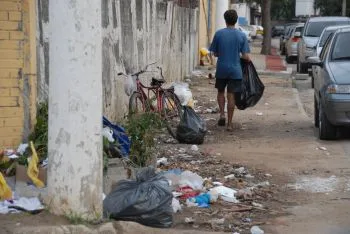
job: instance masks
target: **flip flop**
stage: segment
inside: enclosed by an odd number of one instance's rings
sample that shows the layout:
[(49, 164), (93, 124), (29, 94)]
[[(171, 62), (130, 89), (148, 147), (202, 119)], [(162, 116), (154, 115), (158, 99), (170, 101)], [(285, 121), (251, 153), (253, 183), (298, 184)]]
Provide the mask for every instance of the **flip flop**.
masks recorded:
[(221, 117), (218, 122), (218, 126), (225, 126), (226, 124), (226, 119), (223, 117)]

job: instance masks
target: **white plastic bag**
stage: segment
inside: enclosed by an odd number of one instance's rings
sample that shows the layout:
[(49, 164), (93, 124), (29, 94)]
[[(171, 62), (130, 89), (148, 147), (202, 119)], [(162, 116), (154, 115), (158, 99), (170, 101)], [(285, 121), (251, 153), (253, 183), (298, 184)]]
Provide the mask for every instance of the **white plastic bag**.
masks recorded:
[(181, 173), (179, 183), (180, 187), (187, 186), (188, 186), (195, 190), (202, 190), (203, 188), (203, 178), (197, 174), (190, 171), (185, 171)]
[(176, 83), (172, 86), (174, 86), (174, 93), (176, 94), (180, 101), (183, 106), (191, 106), (193, 109), (193, 98), (191, 90), (189, 89), (189, 85), (188, 83), (184, 83), (180, 82), (182, 83)]
[(133, 76), (129, 75), (128, 74), (127, 79), (124, 85), (124, 90), (127, 95), (130, 96), (136, 91), (137, 91), (136, 79)]

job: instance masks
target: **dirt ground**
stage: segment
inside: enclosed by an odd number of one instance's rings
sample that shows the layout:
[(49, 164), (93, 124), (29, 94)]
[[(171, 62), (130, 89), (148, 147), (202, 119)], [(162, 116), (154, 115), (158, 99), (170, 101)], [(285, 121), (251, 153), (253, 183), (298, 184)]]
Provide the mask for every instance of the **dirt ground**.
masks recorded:
[[(211, 177), (213, 181), (223, 182), (225, 186), (238, 189), (256, 186), (251, 197), (245, 198), (238, 204), (224, 202), (220, 200), (209, 208), (196, 208), (183, 206), (183, 211), (174, 215), (174, 228), (219, 231), (245, 233), (250, 233), (251, 226), (257, 225), (267, 233), (318, 233), (325, 234), (332, 233), (341, 234), (350, 233), (349, 213), (350, 201), (350, 164), (349, 137), (344, 137), (334, 142), (325, 142), (317, 140), (312, 121), (312, 98), (310, 90), (299, 95), (298, 91), (292, 87), (292, 81), (287, 79), (262, 77), (266, 89), (263, 97), (256, 107), (234, 113), (235, 130), (232, 134), (217, 126), (218, 113), (207, 113), (216, 110), (216, 93), (213, 85), (206, 78), (193, 78), (191, 87), (194, 97), (198, 101), (196, 108), (207, 123), (208, 131), (204, 144), (199, 146), (199, 151), (191, 151), (191, 145), (180, 145), (164, 136), (159, 147), (160, 157), (167, 157), (170, 163), (168, 167), (188, 169), (204, 177)], [(54, 216), (44, 212), (35, 216), (27, 214), (0, 215), (0, 233), (10, 233), (14, 227), (29, 225), (58, 225), (70, 223), (64, 218)], [(234, 173), (236, 177), (232, 180), (226, 181), (222, 177)], [(245, 173), (236, 173), (235, 169), (245, 167)], [(186, 223), (184, 218), (192, 218), (194, 222)], [(258, 203), (263, 206), (253, 206), (252, 202)], [(255, 177), (247, 179), (247, 174)]]
[[(214, 155), (214, 160), (222, 161), (215, 166), (208, 165), (204, 162), (198, 166), (188, 166), (203, 177), (210, 176), (222, 182), (222, 177), (229, 172), (227, 168), (245, 166), (254, 177), (252, 181), (243, 177), (243, 183), (256, 183), (267, 180), (271, 183), (262, 194), (255, 196), (253, 200), (263, 205), (264, 210), (253, 210), (242, 212), (224, 212), (226, 208), (235, 210), (235, 205), (229, 204), (214, 204), (209, 210), (203, 209), (185, 208), (183, 212), (176, 216), (175, 228), (199, 228), (231, 232), (248, 233), (251, 226), (258, 225), (268, 233), (350, 233), (349, 214), (348, 208), (350, 204), (350, 184), (349, 180), (350, 165), (348, 148), (349, 138), (344, 137), (334, 142), (324, 142), (317, 140), (312, 121), (312, 96), (309, 89), (300, 95), (297, 90), (292, 88), (292, 80), (262, 77), (263, 81), (266, 86), (265, 94), (260, 102), (256, 107), (242, 111), (236, 111), (234, 119), (236, 128), (233, 133), (228, 133), (224, 128), (216, 126), (218, 114), (201, 114), (203, 118), (207, 120), (208, 134), (204, 144), (199, 147), (201, 152), (208, 153), (207, 158)], [(194, 79), (191, 87), (195, 99), (198, 100), (197, 107), (202, 112), (216, 108), (215, 89), (207, 80), (199, 79)], [(222, 225), (212, 225), (210, 220), (224, 218), (226, 222)], [(186, 217), (195, 217), (196, 223), (188, 224), (184, 221)], [(232, 188), (237, 188), (237, 185), (230, 184)], [(263, 177), (267, 173), (273, 177)], [(251, 218), (248, 223), (246, 218)]]

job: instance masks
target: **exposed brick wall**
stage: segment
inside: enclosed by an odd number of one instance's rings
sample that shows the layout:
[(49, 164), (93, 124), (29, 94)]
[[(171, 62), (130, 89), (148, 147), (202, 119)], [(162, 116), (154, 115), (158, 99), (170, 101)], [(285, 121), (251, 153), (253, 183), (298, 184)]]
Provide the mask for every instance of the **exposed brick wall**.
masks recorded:
[(7, 147), (13, 147), (19, 144), (22, 139), (23, 131), (24, 115), (22, 95), (21, 93), (22, 87), (22, 73), (24, 64), (23, 53), (24, 37), (22, 15), (23, 5), (21, 0), (0, 0), (0, 149)]

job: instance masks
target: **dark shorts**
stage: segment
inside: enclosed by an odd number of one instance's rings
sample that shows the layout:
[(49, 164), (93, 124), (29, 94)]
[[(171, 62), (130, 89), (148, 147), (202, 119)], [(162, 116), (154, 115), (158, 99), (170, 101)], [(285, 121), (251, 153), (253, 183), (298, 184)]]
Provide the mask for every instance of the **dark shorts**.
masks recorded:
[(239, 93), (241, 92), (241, 88), (242, 80), (232, 79), (216, 79), (215, 88), (217, 88), (219, 92), (224, 92), (226, 87), (227, 87), (227, 92), (232, 93)]

